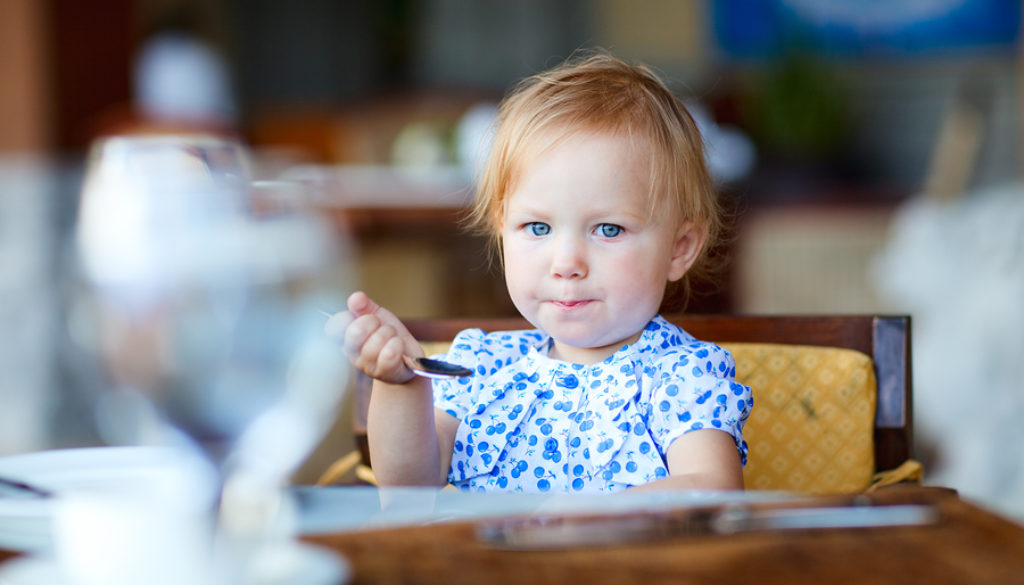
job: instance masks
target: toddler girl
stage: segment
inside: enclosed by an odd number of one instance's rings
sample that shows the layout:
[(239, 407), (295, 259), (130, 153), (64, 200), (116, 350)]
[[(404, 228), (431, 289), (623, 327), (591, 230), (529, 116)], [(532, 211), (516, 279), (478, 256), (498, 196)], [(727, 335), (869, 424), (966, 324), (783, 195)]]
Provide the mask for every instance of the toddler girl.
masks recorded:
[(486, 333), (476, 329), (459, 332), (444, 359), (473, 369), (473, 377), (432, 381), (416, 376), (403, 364), (402, 355), (423, 356), (423, 350), (398, 319), (359, 291), (349, 298), (348, 311), (332, 318), (327, 327), (344, 338), (345, 350), (356, 367), (375, 379), (367, 422), (372, 462), (381, 485), (455, 485), (463, 489), (534, 491), (615, 491), (635, 486), (707, 489), (740, 489), (747, 450), (741, 430), (752, 406), (750, 389), (734, 381), (734, 361), (724, 349), (695, 339), (657, 314), (668, 283), (682, 283), (699, 267), (720, 226), (719, 212), (696, 125), (679, 101), (649, 69), (599, 54), (574, 60), (523, 81), (501, 104), (495, 137), (478, 190), (473, 216), (476, 226), (491, 233), (500, 252), (508, 289), (514, 304), (536, 330)]

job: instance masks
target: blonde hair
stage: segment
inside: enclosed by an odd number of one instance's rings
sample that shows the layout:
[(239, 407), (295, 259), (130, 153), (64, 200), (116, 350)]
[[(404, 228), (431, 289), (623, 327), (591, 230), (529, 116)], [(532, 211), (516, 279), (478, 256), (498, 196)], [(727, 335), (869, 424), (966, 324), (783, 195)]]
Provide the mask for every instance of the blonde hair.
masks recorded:
[(496, 250), (500, 250), (500, 229), (507, 201), (531, 156), (537, 156), (543, 148), (578, 132), (604, 132), (618, 134), (647, 149), (650, 155), (651, 213), (671, 213), (679, 224), (689, 222), (706, 232), (705, 244), (693, 266), (681, 282), (686, 297), (691, 273), (704, 273), (708, 250), (716, 243), (722, 228), (721, 210), (712, 180), (705, 164), (703, 142), (696, 124), (682, 103), (647, 66), (628, 64), (603, 52), (572, 57), (555, 68), (522, 80), (502, 101), (490, 153), (479, 180), (469, 224), (478, 231), (489, 236)]

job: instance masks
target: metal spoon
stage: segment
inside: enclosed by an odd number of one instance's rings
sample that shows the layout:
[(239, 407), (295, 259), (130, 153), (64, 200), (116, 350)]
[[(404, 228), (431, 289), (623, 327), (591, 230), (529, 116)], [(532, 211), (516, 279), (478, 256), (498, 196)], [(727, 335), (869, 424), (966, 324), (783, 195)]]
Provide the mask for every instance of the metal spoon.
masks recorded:
[[(403, 358), (405, 365), (416, 375), (429, 378), (438, 379), (449, 379), (470, 376), (473, 374), (473, 370), (459, 365), (444, 361), (425, 357), (413, 357), (405, 354)], [(334, 313), (322, 308), (317, 310), (329, 319)]]
[(406, 355), (403, 357), (405, 365), (415, 374), (424, 377), (438, 379), (448, 379), (469, 376), (473, 374), (472, 370), (459, 365), (444, 361), (425, 357), (416, 358)]

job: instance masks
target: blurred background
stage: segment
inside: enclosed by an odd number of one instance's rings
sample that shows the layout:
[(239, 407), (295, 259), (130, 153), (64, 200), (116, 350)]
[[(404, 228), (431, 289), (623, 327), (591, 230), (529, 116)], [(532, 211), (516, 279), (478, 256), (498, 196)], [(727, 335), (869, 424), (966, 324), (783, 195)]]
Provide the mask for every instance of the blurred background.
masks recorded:
[[(345, 281), (363, 288), (402, 317), (512, 314), (500, 275), (490, 263), (481, 239), (459, 228), (482, 143), (497, 100), (519, 79), (556, 64), (576, 50), (597, 47), (655, 67), (697, 116), (709, 147), (708, 160), (734, 221), (719, 254), (729, 261), (720, 281), (701, 285), (686, 309), (695, 312), (800, 313), (904, 312), (914, 317), (914, 387), (918, 450), (929, 478), (1024, 518), (1024, 381), (1024, 192), (1020, 185), (1022, 99), (1021, 2), (1014, 0), (384, 0), (0, 0), (0, 327), (0, 454), (96, 442), (90, 416), (65, 355), (60, 292), (62, 256), (75, 211), (83, 159), (92, 139), (111, 133), (203, 131), (235, 137), (250, 145), (262, 168), (303, 177), (318, 187), (318, 200), (358, 246)], [(342, 424), (310, 470), (352, 448)]]

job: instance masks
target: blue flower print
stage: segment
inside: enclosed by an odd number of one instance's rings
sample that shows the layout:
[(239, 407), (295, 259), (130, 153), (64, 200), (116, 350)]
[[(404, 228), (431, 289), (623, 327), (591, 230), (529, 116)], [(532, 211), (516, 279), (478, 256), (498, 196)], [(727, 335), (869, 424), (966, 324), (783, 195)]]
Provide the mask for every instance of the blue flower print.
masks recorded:
[(434, 380), (434, 404), (459, 420), (448, 479), (463, 490), (478, 490), (598, 492), (619, 490), (668, 475), (663, 456), (674, 438), (696, 429), (711, 428), (731, 433), (743, 461), (748, 450), (741, 430), (751, 408), (750, 389), (735, 382), (733, 358), (718, 346), (700, 341), (656, 316), (634, 344), (624, 347), (601, 363), (588, 365), (566, 363), (547, 356), (551, 340), (537, 330), (486, 334), (478, 329), (460, 332), (445, 359), (487, 373), (455, 381)]
[(522, 404), (516, 404), (511, 410), (511, 411), (508, 415), (508, 420), (515, 420), (522, 412), (524, 408)]
[(569, 389), (573, 389), (579, 386), (579, 381), (577, 377), (573, 374), (569, 374), (564, 376), (556, 378), (556, 385)]

